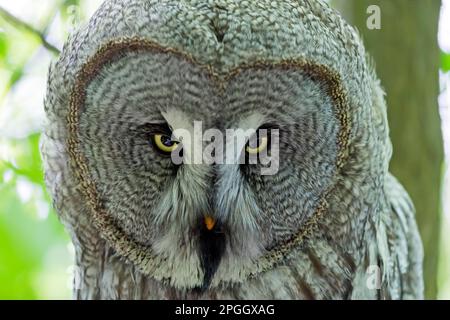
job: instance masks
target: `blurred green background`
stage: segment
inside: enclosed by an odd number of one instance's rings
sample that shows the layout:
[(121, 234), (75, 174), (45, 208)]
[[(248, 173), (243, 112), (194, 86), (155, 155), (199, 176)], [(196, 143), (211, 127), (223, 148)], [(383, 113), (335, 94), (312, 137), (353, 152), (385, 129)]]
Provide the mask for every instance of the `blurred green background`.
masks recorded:
[[(39, 135), (44, 119), (43, 104), (48, 66), (51, 60), (57, 57), (58, 52), (67, 36), (76, 25), (83, 23), (89, 18), (102, 1), (98, 0), (47, 0), (43, 1), (21, 0), (0, 0), (0, 299), (66, 299), (71, 297), (73, 248), (67, 235), (52, 209), (50, 200), (43, 182), (42, 164), (39, 153)], [(439, 98), (444, 137), (448, 160), (450, 136), (450, 0), (443, 1), (440, 30), (441, 58), (441, 94)], [(440, 250), (438, 280), (439, 298), (450, 298), (450, 222), (449, 179), (447, 174), (443, 179), (443, 194), (442, 245)]]
[[(73, 249), (69, 238), (51, 207), (51, 202), (44, 186), (41, 160), (39, 153), (39, 133), (44, 119), (43, 98), (45, 94), (46, 76), (50, 61), (56, 57), (57, 53), (53, 46), (60, 48), (68, 34), (76, 25), (85, 21), (95, 10), (102, 1), (64, 1), (0, 0), (0, 246), (0, 299), (58, 299), (71, 298), (71, 294)], [(43, 38), (52, 45), (43, 46)]]

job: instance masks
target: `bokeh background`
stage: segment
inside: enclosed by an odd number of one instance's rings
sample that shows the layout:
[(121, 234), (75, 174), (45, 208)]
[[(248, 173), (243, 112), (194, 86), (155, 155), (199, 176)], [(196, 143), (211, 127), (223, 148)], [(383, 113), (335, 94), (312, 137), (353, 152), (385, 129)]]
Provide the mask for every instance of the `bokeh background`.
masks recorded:
[[(0, 0), (0, 299), (71, 299), (73, 248), (68, 237), (53, 210), (43, 182), (42, 164), (39, 153), (39, 138), (44, 118), (43, 103), (46, 87), (46, 76), (50, 62), (57, 57), (67, 36), (79, 25), (85, 23), (103, 0)], [(443, 135), (445, 158), (440, 164), (430, 163), (441, 175), (435, 202), (439, 219), (433, 219), (431, 232), (424, 227), (420, 231), (436, 234), (438, 239), (426, 244), (427, 255), (437, 259), (437, 266), (429, 267), (426, 286), (431, 288), (427, 294), (428, 298), (450, 299), (450, 177), (449, 173), (450, 153), (450, 0), (443, 0), (440, 5), (439, 30), (435, 35), (440, 47), (435, 63), (440, 64), (440, 71), (436, 73), (440, 89), (435, 98), (441, 121), (436, 124)], [(366, 41), (383, 41), (383, 33), (373, 33)], [(412, 142), (406, 148), (416, 150), (417, 154), (428, 152)], [(414, 49), (427, 53), (427, 46), (413, 46)], [(367, 17), (365, 10), (352, 12), (363, 17)], [(396, 126), (401, 119), (390, 120), (391, 128)], [(340, 9), (349, 16), (349, 8), (341, 5)], [(402, 32), (414, 29), (405, 27)], [(380, 13), (383, 20), (383, 5)], [(415, 5), (413, 0), (407, 5)], [(414, 178), (415, 172), (409, 172)], [(435, 23), (428, 20), (424, 23)], [(391, 0), (395, 2), (404, 0)]]

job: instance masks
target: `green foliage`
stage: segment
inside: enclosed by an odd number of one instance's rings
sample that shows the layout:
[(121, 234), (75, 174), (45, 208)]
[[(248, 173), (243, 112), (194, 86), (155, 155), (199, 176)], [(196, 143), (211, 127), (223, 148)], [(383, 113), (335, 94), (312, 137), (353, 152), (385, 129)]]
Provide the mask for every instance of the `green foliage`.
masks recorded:
[[(12, 116), (9, 120), (19, 124), (27, 132), (25, 136), (12, 136), (0, 126), (0, 299), (27, 299), (70, 298), (70, 268), (72, 259), (68, 245), (70, 241), (63, 227), (51, 207), (51, 201), (45, 189), (39, 146), (40, 134), (26, 129), (31, 124), (21, 117), (28, 116), (24, 110), (12, 110), (11, 97), (17, 93), (19, 84), (30, 76), (27, 70), (33, 57), (38, 50), (43, 50), (41, 39), (27, 28), (14, 25), (8, 19), (0, 15), (0, 121), (3, 113)], [(45, 12), (44, 17), (44, 29), (46, 29), (54, 12)], [(19, 96), (26, 96), (32, 92), (21, 92)], [(42, 100), (34, 104), (42, 109)], [(43, 119), (36, 118), (31, 120), (38, 123)], [(44, 80), (45, 74), (39, 75)], [(73, 3), (77, 1), (65, 1)]]
[(16, 29), (0, 17), (0, 66), (1, 70), (0, 79), (0, 101), (4, 98), (14, 84), (18, 82), (23, 77), (23, 70), (26, 64), (35, 51), (40, 47), (40, 42), (34, 36)]
[[(2, 141), (2, 149), (10, 154), (13, 161), (0, 161), (0, 246), (0, 299), (29, 299), (54, 297), (52, 292), (48, 297), (41, 291), (39, 278), (40, 274), (45, 273), (47, 254), (53, 247), (64, 246), (69, 240), (57, 218), (50, 208), (50, 200), (45, 191), (42, 170), (42, 165), (39, 153), (39, 134), (33, 134), (23, 139), (11, 139), (7, 141)], [(68, 289), (65, 285), (58, 288), (60, 297), (68, 297)], [(67, 264), (67, 256), (61, 259)], [(67, 267), (63, 267), (63, 273)]]
[(7, 37), (5, 33), (0, 33), (0, 61), (2, 61), (3, 63), (4, 58), (5, 58), (8, 51), (8, 41)]
[(441, 52), (441, 69), (445, 72), (446, 72), (450, 71), (450, 54), (448, 53)]

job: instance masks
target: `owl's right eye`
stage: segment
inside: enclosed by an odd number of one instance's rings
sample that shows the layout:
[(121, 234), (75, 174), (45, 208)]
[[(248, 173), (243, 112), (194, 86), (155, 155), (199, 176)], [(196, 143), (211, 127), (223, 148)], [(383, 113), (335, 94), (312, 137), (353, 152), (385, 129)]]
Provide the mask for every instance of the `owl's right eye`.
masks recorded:
[(170, 136), (166, 134), (154, 134), (152, 137), (152, 141), (155, 147), (161, 152), (165, 154), (170, 154), (178, 148), (179, 142), (174, 140), (172, 140), (171, 136)]
[(258, 144), (254, 147), (250, 147), (249, 142), (246, 147), (246, 151), (248, 154), (252, 154), (255, 155), (260, 153), (264, 151), (268, 146), (268, 137), (261, 137), (257, 140), (256, 144)]

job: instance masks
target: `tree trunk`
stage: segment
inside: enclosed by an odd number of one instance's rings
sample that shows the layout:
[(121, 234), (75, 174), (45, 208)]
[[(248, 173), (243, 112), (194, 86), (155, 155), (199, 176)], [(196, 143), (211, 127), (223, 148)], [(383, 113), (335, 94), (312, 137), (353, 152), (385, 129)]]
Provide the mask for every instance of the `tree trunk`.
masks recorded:
[[(437, 275), (441, 203), (440, 199), (441, 169), (443, 158), (441, 134), (437, 100), (439, 89), (438, 71), (439, 67), (439, 50), (437, 42), (438, 23), (440, 6), (440, 0), (425, 1), (421, 0), (335, 0), (334, 4), (350, 22), (359, 29), (367, 50), (376, 63), (376, 71), (387, 94), (388, 115), (393, 146), (393, 157), (389, 169), (403, 184), (409, 193), (415, 205), (418, 224), (424, 246), (425, 258), (424, 263), (425, 297), (429, 299), (437, 298)], [(381, 13), (381, 29), (370, 30), (366, 23), (371, 14), (366, 11), (370, 5), (378, 5)]]

